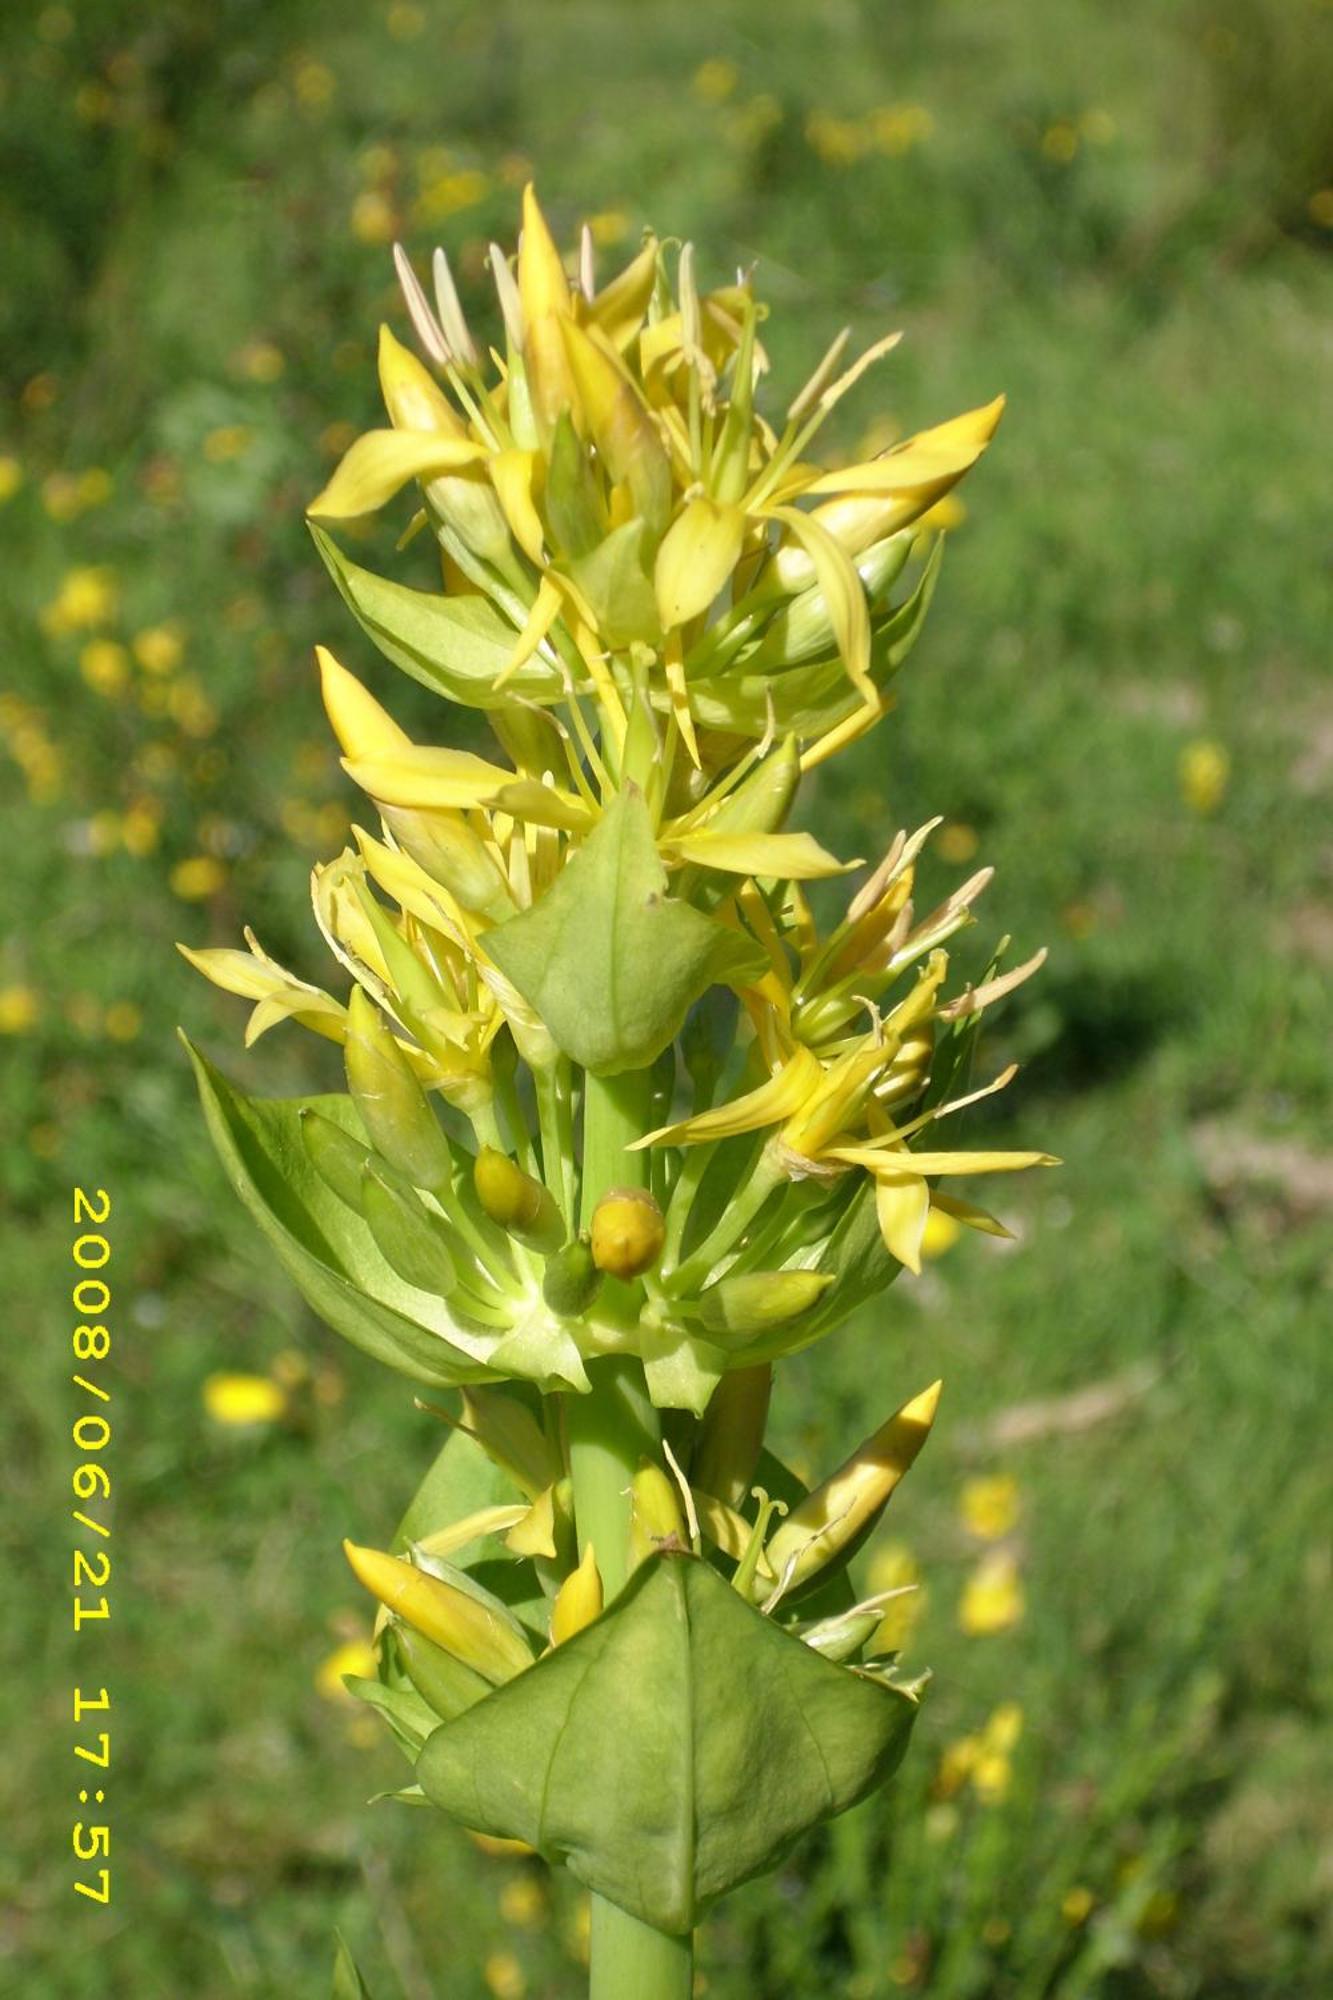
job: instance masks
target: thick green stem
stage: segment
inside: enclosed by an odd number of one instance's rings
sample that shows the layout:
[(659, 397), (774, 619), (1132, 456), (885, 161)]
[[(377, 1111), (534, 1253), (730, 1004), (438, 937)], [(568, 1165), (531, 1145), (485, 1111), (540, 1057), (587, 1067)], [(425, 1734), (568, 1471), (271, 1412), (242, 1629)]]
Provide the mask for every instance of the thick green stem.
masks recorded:
[[(641, 1363), (633, 1357), (612, 1357), (589, 1363), (590, 1393), (566, 1398), (566, 1427), (580, 1551), (592, 1542), (607, 1599), (619, 1592), (629, 1573), (630, 1483), (643, 1455), (655, 1453), (661, 1428), (647, 1392)], [(693, 1962), (691, 1939), (657, 1932), (614, 1904), (594, 1895), (591, 1912), (590, 2000), (690, 2000)], [(646, 1154), (625, 1151), (647, 1128), (650, 1077), (644, 1072), (606, 1079), (585, 1079), (581, 1215), (585, 1228), (600, 1197), (610, 1187), (646, 1184)], [(637, 1308), (630, 1287), (614, 1287), (623, 1293), (626, 1312)]]
[(690, 2000), (693, 1987), (693, 1950), (690, 1936), (672, 1936), (653, 1929), (611, 1903), (594, 1895), (591, 1907), (589, 2000)]

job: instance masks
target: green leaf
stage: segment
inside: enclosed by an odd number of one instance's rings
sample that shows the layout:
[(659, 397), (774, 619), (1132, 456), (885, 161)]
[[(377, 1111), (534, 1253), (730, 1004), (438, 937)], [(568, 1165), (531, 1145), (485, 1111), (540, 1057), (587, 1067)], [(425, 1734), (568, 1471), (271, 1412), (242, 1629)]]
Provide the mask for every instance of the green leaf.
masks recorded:
[(891, 1775), (901, 1758), (917, 1709), (912, 1695), (831, 1664), (753, 1609), (705, 1561), (679, 1554), (650, 1557), (599, 1620), (429, 1738), (416, 1767), (426, 1795), (468, 1827), (525, 1840), (591, 1888), (662, 1932), (686, 1933), (709, 1904), (738, 1884), (775, 1866), (803, 1833), (862, 1799)]
[(352, 1695), (379, 1713), (410, 1761), (415, 1759), (439, 1723), (439, 1717), (422, 1695), (409, 1683), (391, 1686), (380, 1680), (350, 1674), (343, 1677), (344, 1685)]
[(625, 646), (637, 640), (652, 642), (661, 638), (659, 615), (651, 575), (655, 539), (642, 519), (634, 518), (615, 529), (594, 550), (569, 564), (569, 572), (595, 616), (598, 631), (610, 646)]
[(667, 879), (642, 794), (627, 785), (536, 906), (487, 932), (487, 953), (535, 1009), (561, 1050), (594, 1074), (606, 1075), (648, 1066), (673, 1039), (691, 1003), (710, 985), (757, 978), (767, 963), (757, 948), (725, 926), (667, 895)]
[(540, 702), (558, 700), (563, 692), (559, 673), (535, 654), (497, 693), (495, 683), (514, 650), (515, 630), (481, 594), (447, 595), (418, 591), (361, 568), (346, 558), (329, 535), (312, 524), (311, 531), (320, 554), (348, 608), (387, 659), (420, 683), (460, 704), (483, 709), (503, 707), (517, 696)]
[(335, 1931), (335, 1954), (331, 1993), (331, 2000), (373, 2000), (370, 1991), (363, 1980), (349, 1949), (340, 1934)]
[(364, 1143), (366, 1139), (350, 1100), (342, 1095), (288, 1100), (255, 1100), (233, 1090), (224, 1077), (182, 1036), (194, 1067), (208, 1128), (232, 1185), (305, 1299), (328, 1325), (362, 1350), (414, 1380), (438, 1387), (498, 1379), (485, 1358), (496, 1344), (496, 1334), (463, 1326), (440, 1300), (407, 1285), (384, 1259), (363, 1219), (347, 1207), (316, 1172), (301, 1134), (301, 1112), (308, 1106)]

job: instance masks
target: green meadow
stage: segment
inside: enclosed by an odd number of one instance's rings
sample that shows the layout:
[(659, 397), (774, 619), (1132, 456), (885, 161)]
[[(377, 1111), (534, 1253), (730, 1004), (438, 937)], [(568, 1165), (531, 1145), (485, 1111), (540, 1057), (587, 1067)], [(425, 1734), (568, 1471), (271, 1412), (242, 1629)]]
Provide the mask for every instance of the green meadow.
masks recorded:
[[(896, 830), (942, 815), (924, 894), (995, 865), (971, 940), (975, 969), (1001, 934), (1050, 958), (988, 1029), (984, 1066), (1022, 1072), (967, 1128), (1065, 1162), (990, 1189), (1013, 1240), (935, 1238), (925, 1274), (779, 1374), (774, 1426), (794, 1463), (822, 1468), (936, 1374), (946, 1382), (939, 1424), (862, 1566), (920, 1586), (902, 1613), (905, 1657), (935, 1675), (903, 1775), (726, 1905), (702, 1936), (699, 1991), (710, 1999), (1313, 2000), (1333, 1987), (1333, 1540), (1328, 983), (1333, 969), (1328, 441), (1333, 434), (1333, 10), (1321, 0), (819, 0), (644, 0), (323, 0), (94, 0), (5, 10), (0, 89), (3, 911), (0, 1016), (5, 1201), (4, 1630), (0, 1989), (31, 2000), (324, 1995), (338, 1926), (381, 2000), (574, 2000), (587, 1918), (574, 1884), (376, 1795), (402, 1783), (399, 1753), (340, 1689), (370, 1630), (340, 1539), (383, 1543), (440, 1438), (408, 1392), (318, 1327), (254, 1236), (202, 1133), (177, 1024), (253, 1092), (335, 1087), (337, 1052), (288, 1026), (244, 1051), (244, 1007), (196, 979), (172, 946), (237, 943), (243, 923), (303, 977), (326, 977), (307, 881), (358, 810), (319, 706), (311, 647), (324, 641), (425, 741), (468, 727), (375, 657), (322, 574), (301, 510), (376, 405), (376, 326), (407, 333), (389, 248), (447, 246), (470, 310), (493, 332), (486, 243), (512, 241), (529, 175), (566, 243), (589, 217), (606, 271), (633, 253), (643, 224), (696, 243), (706, 280), (758, 259), (777, 410), (841, 326), (906, 336), (840, 411), (828, 450), (885, 442), (1006, 392), (999, 437), (950, 510), (940, 591), (890, 718), (802, 796), (801, 814), (839, 854), (877, 859)], [(111, 1617), (71, 1632), (73, 1439), (72, 1189), (110, 1193)], [(76, 1897), (73, 1687), (109, 1688), (111, 1904)]]

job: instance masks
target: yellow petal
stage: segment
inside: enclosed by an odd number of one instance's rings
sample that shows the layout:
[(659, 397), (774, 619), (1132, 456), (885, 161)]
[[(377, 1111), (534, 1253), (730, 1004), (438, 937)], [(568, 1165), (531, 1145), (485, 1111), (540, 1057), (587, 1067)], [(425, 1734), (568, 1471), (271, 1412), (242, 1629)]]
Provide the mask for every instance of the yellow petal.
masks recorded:
[(1033, 1151), (886, 1152), (870, 1144), (829, 1148), (828, 1157), (875, 1172), (889, 1171), (917, 1176), (1018, 1171), (1037, 1166), (1057, 1166), (1063, 1163), (1055, 1156)]
[(386, 410), (395, 429), (439, 434), (460, 438), (465, 436), (465, 427), (435, 379), (417, 357), (398, 341), (386, 325), (381, 325), (379, 334), (378, 373)]
[(524, 187), (522, 202), (522, 229), (517, 271), (520, 300), (528, 329), (535, 320), (551, 315), (568, 316), (572, 308), (570, 288), (561, 259), (531, 182)]
[(799, 509), (782, 506), (767, 510), (783, 522), (804, 547), (814, 565), (818, 585), (826, 601), (838, 651), (854, 684), (869, 704), (878, 701), (877, 692), (870, 678), (870, 618), (864, 588), (852, 559), (822, 524)]
[(491, 458), (489, 469), (501, 507), (510, 528), (522, 548), (532, 561), (540, 565), (543, 558), (544, 529), (533, 499), (533, 479), (538, 460), (535, 452), (507, 449)]
[(485, 458), (485, 447), (466, 438), (411, 431), (377, 430), (365, 433), (353, 443), (323, 490), (306, 510), (312, 518), (328, 520), (354, 519), (383, 507), (411, 478), (430, 480)]
[(316, 646), (316, 657), (321, 679), (321, 691), (327, 715), (344, 754), (349, 757), (386, 755), (410, 746), (411, 739), (354, 676), (344, 668), (325, 647)]
[(495, 688), (500, 688), (529, 660), (545, 638), (559, 615), (564, 601), (562, 591), (548, 575), (542, 580), (524, 626), (517, 636), (512, 652), (504, 667), (496, 677)]
[(1005, 405), (1004, 396), (915, 436), (871, 461), (829, 472), (815, 479), (804, 491), (812, 495), (850, 492), (867, 493), (903, 493), (957, 479), (980, 457), (996, 431)]
[(418, 1541), (414, 1546), (423, 1554), (445, 1558), (472, 1542), (510, 1530), (529, 1512), (526, 1502), (487, 1507), (451, 1523)]
[(658, 249), (657, 239), (650, 238), (632, 262), (593, 297), (587, 319), (599, 328), (619, 351), (623, 351), (639, 332), (648, 309), (656, 277)]
[(774, 1076), (761, 1085), (729, 1103), (651, 1133), (629, 1146), (628, 1151), (656, 1143), (695, 1144), (782, 1123), (798, 1111), (821, 1081), (823, 1073), (817, 1058), (805, 1047), (798, 1047), (789, 1062)]
[(603, 1586), (597, 1566), (593, 1544), (588, 1542), (578, 1567), (569, 1574), (559, 1588), (552, 1606), (550, 1628), (552, 1647), (558, 1646), (592, 1623), (601, 1613), (603, 1606)]
[(678, 835), (663, 845), (669, 856), (685, 862), (748, 876), (794, 880), (818, 879), (845, 873), (863, 864), (859, 861), (841, 863), (806, 832), (780, 833), (736, 833), (704, 831)]
[(931, 1189), (931, 1207), (953, 1220), (984, 1233), (1011, 1240), (1013, 1233), (1001, 1222), (987, 1211), (958, 1197), (945, 1194), (937, 1189)]
[(656, 559), (654, 579), (658, 608), (664, 629), (680, 625), (706, 611), (734, 569), (740, 555), (746, 519), (739, 507), (700, 496), (685, 506), (664, 537)]
[(411, 745), (389, 754), (345, 759), (344, 767), (353, 780), (378, 801), (395, 806), (477, 808), (490, 800), (501, 787), (513, 781), (514, 773), (471, 753), (442, 747)]
[(891, 1254), (903, 1265), (918, 1276), (921, 1269), (921, 1246), (930, 1209), (929, 1191), (923, 1179), (885, 1175), (877, 1177), (875, 1193), (877, 1217), (882, 1237)]

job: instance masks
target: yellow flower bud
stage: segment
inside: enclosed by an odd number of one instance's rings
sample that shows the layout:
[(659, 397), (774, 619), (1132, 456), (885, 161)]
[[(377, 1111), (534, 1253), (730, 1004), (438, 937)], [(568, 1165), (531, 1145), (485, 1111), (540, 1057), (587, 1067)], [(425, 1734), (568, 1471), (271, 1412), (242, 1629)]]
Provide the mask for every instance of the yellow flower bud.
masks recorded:
[(432, 1190), (451, 1184), (451, 1159), (447, 1139), (396, 1039), (368, 995), (359, 987), (353, 989), (348, 1008), (348, 1032), (345, 1054), (348, 1086), (376, 1151), (416, 1186)]
[(635, 1568), (665, 1544), (687, 1546), (686, 1526), (681, 1511), (679, 1492), (674, 1482), (661, 1467), (645, 1459), (631, 1480), (631, 1511), (630, 1534), (631, 1563)]
[(466, 1591), (387, 1553), (343, 1541), (344, 1552), (357, 1579), (395, 1615), (495, 1686), (509, 1680), (532, 1664), (532, 1652), (520, 1626)]
[(933, 1423), (942, 1384), (938, 1381), (904, 1405), (846, 1461), (838, 1471), (816, 1489), (788, 1516), (767, 1546), (767, 1558), (780, 1579), (786, 1576), (788, 1590), (799, 1586), (850, 1545), (877, 1517), (922, 1447)]
[(641, 1189), (623, 1188), (609, 1190), (595, 1207), (591, 1221), (591, 1246), (593, 1259), (598, 1269), (621, 1280), (632, 1280), (651, 1268), (660, 1257), (665, 1241), (665, 1224), (660, 1206), (650, 1192)]
[(603, 1608), (603, 1588), (595, 1557), (594, 1545), (589, 1541), (577, 1568), (564, 1579), (553, 1601), (550, 1626), (551, 1646), (555, 1647), (569, 1639), (589, 1625), (599, 1616)]
[(553, 1198), (544, 1185), (518, 1167), (507, 1155), (492, 1147), (482, 1147), (474, 1166), (474, 1184), (479, 1202), (489, 1218), (510, 1233), (541, 1248), (557, 1249), (565, 1237), (564, 1221)]

